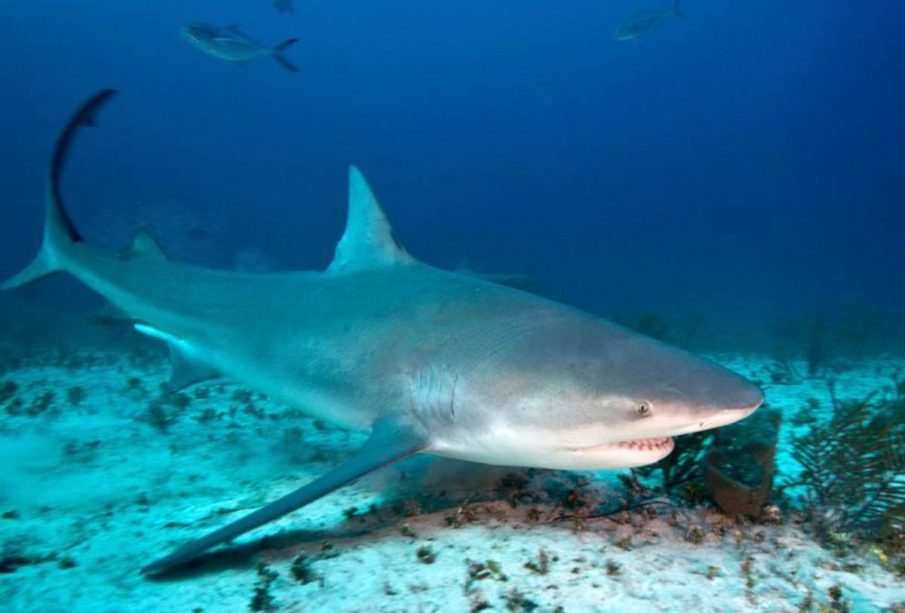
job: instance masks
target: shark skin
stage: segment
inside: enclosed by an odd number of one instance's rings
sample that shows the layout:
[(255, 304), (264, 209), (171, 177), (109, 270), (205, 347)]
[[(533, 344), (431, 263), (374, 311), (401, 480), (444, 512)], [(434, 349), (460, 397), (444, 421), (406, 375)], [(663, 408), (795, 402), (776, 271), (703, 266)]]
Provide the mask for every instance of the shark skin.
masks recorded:
[(708, 361), (562, 304), (478, 278), (435, 269), (416, 260), (395, 243), (388, 221), (360, 171), (351, 167), (348, 223), (327, 271), (253, 274), (207, 269), (169, 261), (148, 236), (141, 234), (127, 256), (97, 249), (83, 241), (63, 206), (58, 183), (73, 139), (115, 92), (106, 89), (87, 101), (70, 121), (58, 140), (48, 176), (44, 242), (34, 262), (2, 286), (6, 289), (22, 286), (54, 272), (67, 272), (103, 296), (134, 321), (138, 331), (168, 343), (176, 368), (174, 380), (190, 383), (212, 376), (228, 377), (316, 417), (350, 429), (371, 430), (368, 442), (332, 471), (288, 495), (144, 567), (143, 572), (157, 574), (191, 561), (207, 550), (284, 515), (388, 463), (421, 452), (491, 464), (566, 469), (601, 469), (637, 466), (659, 461), (673, 449), (673, 436), (726, 425), (750, 415), (764, 401), (760, 389), (739, 375)]

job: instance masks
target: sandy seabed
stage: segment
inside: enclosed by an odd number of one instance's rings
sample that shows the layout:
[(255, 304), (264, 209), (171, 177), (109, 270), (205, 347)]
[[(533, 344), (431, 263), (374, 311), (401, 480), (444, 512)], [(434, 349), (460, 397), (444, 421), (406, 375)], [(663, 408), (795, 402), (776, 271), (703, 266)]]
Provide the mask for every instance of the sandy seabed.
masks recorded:
[[(153, 580), (140, 575), (137, 569), (186, 541), (200, 536), (319, 476), (365, 440), (363, 434), (344, 432), (225, 381), (202, 383), (174, 397), (160, 395), (170, 367), (159, 358), (90, 351), (27, 361), (0, 374), (0, 604), (3, 611), (363, 611), (694, 611), (905, 610), (905, 581), (884, 568), (882, 552), (865, 547), (843, 558), (817, 544), (789, 509), (770, 523), (738, 522), (711, 508), (655, 504), (615, 513), (626, 495), (614, 472), (586, 473), (506, 469), (420, 456), (391, 466), (212, 553), (186, 571)], [(796, 412), (831, 406), (826, 383), (802, 378), (791, 384), (765, 384), (769, 406), (782, 408), (785, 418), (778, 455), (778, 482), (799, 470), (787, 451)], [(857, 397), (876, 389), (887, 390), (900, 364), (878, 361), (854, 365), (836, 380), (839, 396)], [(771, 381), (766, 360), (714, 355), (717, 360), (761, 382)]]

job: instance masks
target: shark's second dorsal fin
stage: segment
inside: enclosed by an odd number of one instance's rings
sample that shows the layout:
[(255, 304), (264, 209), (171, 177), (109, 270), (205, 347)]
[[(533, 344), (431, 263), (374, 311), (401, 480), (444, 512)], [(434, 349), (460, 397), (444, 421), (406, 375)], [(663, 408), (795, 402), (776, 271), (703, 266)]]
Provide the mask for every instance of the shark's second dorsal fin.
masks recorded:
[(165, 254), (159, 243), (146, 231), (141, 231), (135, 237), (129, 247), (120, 252), (120, 259), (136, 260), (140, 259), (163, 260), (167, 259)]
[(349, 188), (348, 217), (345, 231), (335, 250), (335, 256), (327, 271), (331, 273), (342, 273), (381, 267), (413, 263), (414, 259), (401, 247), (394, 240), (391, 227), (375, 196), (363, 175), (355, 166), (351, 166), (349, 174)]

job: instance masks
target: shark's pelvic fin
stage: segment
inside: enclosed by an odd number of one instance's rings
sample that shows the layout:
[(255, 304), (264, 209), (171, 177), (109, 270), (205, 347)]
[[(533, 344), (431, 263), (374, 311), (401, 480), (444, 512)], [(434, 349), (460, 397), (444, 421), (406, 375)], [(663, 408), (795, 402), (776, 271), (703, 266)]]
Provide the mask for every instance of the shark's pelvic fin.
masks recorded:
[(382, 418), (375, 423), (370, 437), (361, 449), (330, 472), (293, 492), (240, 519), (201, 538), (184, 545), (171, 554), (160, 559), (143, 568), (141, 572), (145, 574), (158, 574), (194, 559), (212, 547), (231, 540), (242, 534), (275, 520), (303, 506), (308, 504), (364, 475), (393, 462), (423, 450), (427, 447), (427, 440), (420, 428), (401, 418)]
[(197, 359), (192, 355), (183, 351), (175, 345), (170, 344), (169, 349), (171, 364), (171, 374), (166, 388), (171, 392), (176, 392), (201, 382), (221, 377), (220, 372), (214, 368)]
[(391, 226), (366, 180), (357, 167), (351, 165), (349, 173), (349, 186), (348, 217), (345, 231), (335, 250), (335, 257), (327, 271), (331, 273), (342, 273), (381, 267), (414, 263), (414, 259), (401, 247), (393, 239)]
[(65, 249), (71, 244), (83, 240), (65, 209), (60, 190), (60, 179), (73, 142), (81, 127), (95, 125), (95, 115), (116, 92), (111, 89), (106, 89), (99, 92), (86, 101), (72, 116), (57, 140), (48, 173), (45, 201), (45, 225), (42, 245), (37, 256), (25, 269), (0, 285), (0, 289), (10, 289), (26, 285), (65, 268)]
[(171, 375), (167, 385), (168, 391), (175, 392), (200, 382), (220, 377), (219, 371), (199, 358), (195, 349), (185, 340), (158, 328), (142, 323), (135, 323), (134, 329), (144, 335), (166, 342), (169, 350), (171, 361)]

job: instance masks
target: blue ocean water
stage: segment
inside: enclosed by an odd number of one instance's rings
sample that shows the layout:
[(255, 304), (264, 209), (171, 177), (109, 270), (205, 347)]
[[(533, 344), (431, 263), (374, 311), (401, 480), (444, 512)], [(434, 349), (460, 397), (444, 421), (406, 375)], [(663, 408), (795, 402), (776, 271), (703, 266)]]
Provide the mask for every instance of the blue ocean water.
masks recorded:
[[(718, 359), (765, 388), (768, 406), (786, 411), (777, 455), (778, 475), (791, 465), (792, 438), (843, 413), (846, 400), (888, 398), (890, 447), (903, 435), (902, 357), (905, 347), (905, 36), (905, 4), (899, 1), (730, 3), (686, 0), (676, 17), (665, 0), (441, 2), (294, 1), (292, 13), (279, 13), (268, 0), (197, 0), (157, 3), (30, 1), (0, 7), (0, 280), (18, 272), (39, 246), (48, 159), (58, 132), (77, 104), (104, 86), (120, 93), (75, 146), (62, 186), (70, 212), (88, 241), (116, 250), (147, 228), (174, 259), (221, 268), (324, 269), (344, 228), (348, 166), (355, 163), (366, 174), (393, 225), (395, 237), (415, 257), (440, 268), (518, 275), (530, 290)], [(91, 411), (107, 393), (140, 413), (135, 438), (162, 431), (180, 444), (149, 443), (146, 466), (159, 483), (166, 480), (167, 453), (188, 447), (197, 427), (230, 402), (262, 422), (229, 422), (260, 435), (237, 440), (250, 457), (277, 456), (235, 477), (245, 486), (285, 472), (284, 460), (307, 478), (317, 476), (283, 448), (304, 436), (338, 453), (349, 440), (308, 420), (281, 432), (262, 426), (278, 408), (220, 387), (191, 395), (193, 418), (179, 418), (148, 399), (167, 376), (125, 329), (93, 325), (104, 302), (69, 278), (56, 278), (0, 296), (0, 451), (9, 470), (0, 476), (0, 507), (5, 519), (37, 521), (39, 508), (59, 508), (59, 518), (79, 517), (68, 500), (29, 499), (19, 491), (60, 477), (51, 470), (18, 489), (9, 484), (38, 457), (65, 450), (66, 463), (90, 465), (137, 498), (152, 477), (121, 474), (94, 456), (93, 437), (118, 450), (107, 423)], [(292, 74), (268, 56), (239, 64), (205, 55), (180, 36), (184, 25), (198, 21), (240, 28), (268, 47), (298, 37), (284, 53), (301, 70)], [(69, 422), (32, 429), (45, 387), (88, 412), (86, 431), (55, 445)], [(109, 358), (85, 357), (34, 361), (28, 356), (49, 347), (124, 354), (116, 390), (93, 369)], [(871, 611), (890, 602), (837, 578), (817, 578), (810, 587), (819, 603), (837, 605), (827, 585), (843, 585), (847, 598)], [(48, 559), (8, 553), (22, 538), (14, 531), (0, 535), (0, 574), (25, 575)], [(663, 11), (662, 22), (626, 41), (613, 35), (644, 11)], [(532, 504), (583, 483), (549, 484), (530, 472)], [(20, 585), (0, 584), (5, 597), (53, 591), (31, 574)], [(156, 586), (141, 594), (162, 611), (189, 605)], [(96, 601), (61, 596), (49, 610), (98, 610)], [(322, 591), (320, 605), (350, 611), (361, 604)], [(172, 491), (164, 520), (192, 516)], [(902, 579), (901, 539), (898, 561), (867, 561)], [(205, 610), (231, 610), (253, 592), (248, 585), (240, 597)], [(564, 610), (619, 610), (639, 603), (623, 602)], [(418, 609), (420, 592), (409, 586), (412, 597), (394, 610)], [(219, 444), (239, 436), (225, 427), (209, 436)], [(116, 581), (88, 565), (102, 590)], [(777, 493), (773, 502), (786, 513), (799, 508)], [(138, 606), (121, 593), (111, 611)], [(558, 537), (524, 542), (552, 549)], [(618, 544), (618, 566), (632, 563)], [(746, 581), (744, 567), (723, 572)], [(750, 609), (783, 610), (754, 600)], [(72, 400), (87, 389), (88, 408)], [(717, 574), (711, 559), (698, 574)], [(502, 500), (495, 482), (484, 493)], [(141, 529), (168, 536), (153, 523)], [(229, 485), (216, 483), (212, 501)], [(359, 511), (370, 500), (358, 491)], [(235, 500), (236, 509), (261, 503)], [(29, 409), (13, 404), (20, 393)]]
[[(617, 42), (612, 32), (637, 10), (669, 8), (635, 2), (393, 2), (297, 3), (295, 14), (279, 14), (265, 0), (136, 5), (102, 1), (9, 3), (2, 12), (2, 182), (5, 229), (3, 273), (12, 273), (35, 249), (46, 156), (60, 122), (84, 96), (102, 86), (116, 86), (123, 96), (104, 118), (104, 129), (81, 142), (65, 185), (76, 216), (86, 228), (116, 243), (128, 242), (130, 229), (110, 229), (110, 219), (128, 217), (135, 204), (177, 203), (188, 219), (205, 222), (221, 251), (206, 256), (221, 266), (238, 247), (258, 246), (282, 268), (311, 268), (325, 265), (342, 228), (346, 166), (358, 163), (374, 183), (402, 243), (424, 260), (451, 268), (465, 257), (477, 268), (531, 273), (548, 294), (596, 312), (656, 313), (666, 317), (690, 312), (735, 324), (857, 307), (901, 324), (905, 268), (903, 150), (905, 91), (898, 80), (905, 41), (898, 33), (905, 9), (900, 2), (854, 3), (686, 3), (682, 19), (671, 19), (639, 41)], [(269, 60), (238, 66), (204, 56), (180, 38), (179, 29), (191, 20), (238, 25), (269, 46), (292, 36), (301, 39), (288, 53), (303, 71), (291, 75)]]

